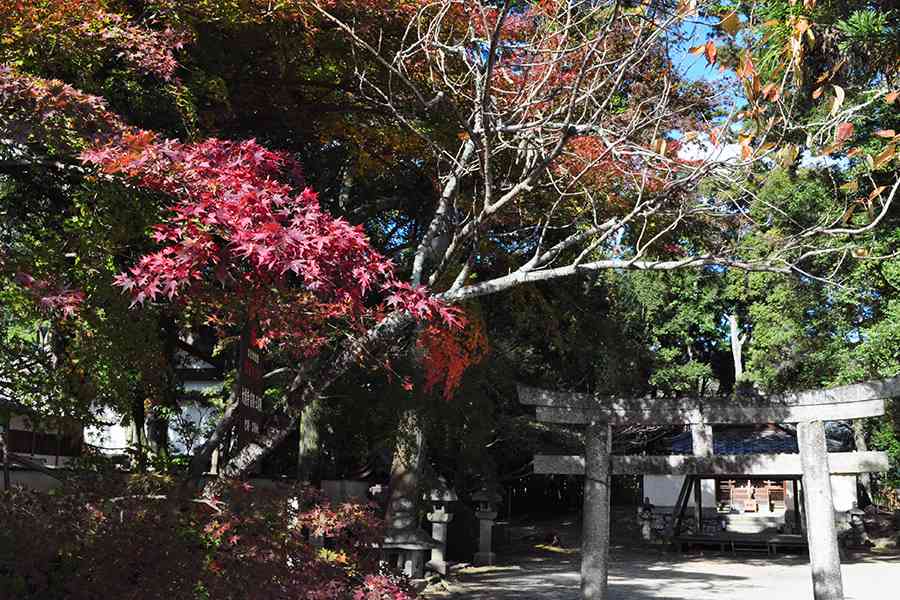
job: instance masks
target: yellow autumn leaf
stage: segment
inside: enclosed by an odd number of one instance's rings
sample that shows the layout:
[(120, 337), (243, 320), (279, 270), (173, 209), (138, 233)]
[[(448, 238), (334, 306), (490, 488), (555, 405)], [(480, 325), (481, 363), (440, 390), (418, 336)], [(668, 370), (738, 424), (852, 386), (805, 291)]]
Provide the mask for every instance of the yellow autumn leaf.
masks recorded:
[(886, 147), (881, 153), (874, 158), (873, 163), (873, 168), (877, 169), (879, 168), (888, 162), (895, 156), (896, 152), (896, 147), (892, 144)]
[(857, 192), (859, 185), (857, 180), (854, 180), (841, 185), (839, 189), (844, 192), (850, 194)]
[(731, 36), (735, 37), (741, 28), (741, 22), (736, 12), (732, 12), (720, 22), (720, 27)]

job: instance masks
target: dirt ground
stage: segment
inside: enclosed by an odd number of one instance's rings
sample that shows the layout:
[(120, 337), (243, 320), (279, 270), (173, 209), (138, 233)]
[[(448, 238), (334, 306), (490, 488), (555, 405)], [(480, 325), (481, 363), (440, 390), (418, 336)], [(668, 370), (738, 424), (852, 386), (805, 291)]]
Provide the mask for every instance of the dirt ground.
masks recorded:
[[(811, 577), (807, 555), (768, 557), (764, 554), (694, 553), (683, 555), (660, 548), (618, 544), (614, 541), (611, 553), (610, 600), (804, 600), (812, 598)], [(541, 525), (518, 529), (505, 552), (498, 552), (498, 564), (491, 567), (469, 567), (457, 571), (446, 588), (429, 595), (454, 600), (572, 600), (578, 599), (580, 556), (578, 552), (576, 524), (572, 522), (559, 523), (549, 532)], [(865, 552), (852, 555), (843, 560), (842, 570), (846, 600), (892, 600), (900, 598), (900, 555), (894, 550), (886, 553)], [(553, 538), (559, 544), (553, 546), (543, 543)]]

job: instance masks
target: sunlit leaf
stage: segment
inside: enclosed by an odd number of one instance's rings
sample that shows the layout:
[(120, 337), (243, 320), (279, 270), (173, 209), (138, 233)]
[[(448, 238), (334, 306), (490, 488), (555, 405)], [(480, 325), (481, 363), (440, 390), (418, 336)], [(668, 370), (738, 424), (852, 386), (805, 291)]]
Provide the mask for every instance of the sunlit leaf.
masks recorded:
[(835, 143), (839, 145), (841, 144), (852, 136), (854, 132), (854, 125), (849, 122), (843, 122), (838, 125), (836, 129)]
[(837, 85), (833, 85), (835, 93), (835, 97), (832, 105), (831, 114), (832, 116), (837, 114), (843, 104), (845, 97), (845, 93), (842, 87)]
[(741, 28), (741, 22), (736, 12), (732, 12), (720, 22), (720, 27), (731, 36), (735, 37)]

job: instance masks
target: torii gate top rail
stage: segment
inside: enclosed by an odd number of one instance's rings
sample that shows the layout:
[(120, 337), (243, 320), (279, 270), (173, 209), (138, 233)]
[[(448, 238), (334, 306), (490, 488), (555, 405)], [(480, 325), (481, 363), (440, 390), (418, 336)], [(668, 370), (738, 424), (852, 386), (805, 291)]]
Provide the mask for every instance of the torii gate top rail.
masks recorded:
[(884, 415), (884, 399), (900, 395), (900, 376), (894, 378), (826, 389), (765, 396), (713, 398), (632, 398), (593, 396), (587, 394), (551, 391), (520, 385), (518, 391), (520, 403), (536, 406), (538, 421), (577, 424), (593, 421), (607, 422), (612, 425), (638, 424), (655, 425), (690, 424), (742, 424), (776, 422), (785, 423), (854, 419)]

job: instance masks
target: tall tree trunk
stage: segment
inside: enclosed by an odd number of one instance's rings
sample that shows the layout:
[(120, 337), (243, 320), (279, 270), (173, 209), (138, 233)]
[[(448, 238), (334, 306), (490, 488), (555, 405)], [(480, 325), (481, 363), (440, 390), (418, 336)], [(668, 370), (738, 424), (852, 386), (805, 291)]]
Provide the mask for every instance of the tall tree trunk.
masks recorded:
[(389, 497), (386, 516), (388, 530), (416, 530), (418, 523), (418, 512), (417, 512), (421, 475), (425, 453), (425, 438), (417, 412), (411, 408), (403, 414), (399, 424), (398, 438), (392, 463)]
[(3, 483), (3, 487), (4, 491), (8, 491), (11, 485), (10, 466), (10, 449), (8, 439), (9, 423), (9, 419), (7, 415), (0, 415), (0, 457), (2, 457)]
[(144, 433), (145, 421), (146, 419), (144, 401), (136, 391), (132, 400), (131, 413), (134, 433), (133, 442), (137, 459), (138, 473), (146, 473), (146, 442)]
[(726, 316), (729, 322), (731, 346), (735, 377), (735, 387), (740, 382), (743, 377), (744, 372), (742, 355), (744, 343), (746, 342), (746, 334), (741, 334), (737, 317), (735, 314)]
[(319, 407), (321, 402), (320, 398), (314, 398), (309, 404), (302, 409), (298, 431), (299, 435), (297, 469), (297, 482), (308, 482), (312, 480), (312, 476), (318, 463), (319, 451), (318, 418)]

